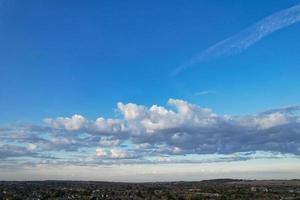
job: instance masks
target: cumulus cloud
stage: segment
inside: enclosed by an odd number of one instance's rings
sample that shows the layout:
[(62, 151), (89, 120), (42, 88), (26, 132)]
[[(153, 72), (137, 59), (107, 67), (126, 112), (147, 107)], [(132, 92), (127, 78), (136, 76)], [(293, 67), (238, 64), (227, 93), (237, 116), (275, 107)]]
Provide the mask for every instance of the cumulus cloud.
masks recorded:
[(104, 119), (103, 117), (99, 117), (94, 123), (95, 128), (91, 127), (95, 132), (106, 133), (109, 135), (113, 133), (120, 133), (125, 132), (127, 131), (126, 126), (123, 120), (115, 119)]
[(251, 115), (239, 116), (219, 115), (209, 109), (177, 99), (169, 99), (167, 106), (153, 105), (149, 107), (132, 103), (118, 103), (117, 107), (121, 117), (114, 119), (101, 117), (94, 120), (89, 120), (79, 114), (69, 117), (47, 118), (45, 122), (46, 126), (30, 125), (13, 125), (9, 127), (1, 127), (0, 132), (2, 155), (2, 160), (11, 157), (22, 157), (31, 156), (36, 158), (41, 157), (58, 157), (62, 163), (63, 159), (69, 162), (74, 159), (82, 158), (91, 159), (87, 162), (103, 163), (107, 164), (119, 162), (129, 163), (158, 162), (159, 158), (167, 158), (174, 161), (173, 157), (193, 155), (230, 155), (238, 153), (245, 153), (244, 158), (258, 152), (268, 152), (300, 156), (300, 118), (299, 114), (300, 106), (294, 106), (278, 109), (274, 109)]
[(58, 129), (63, 129), (70, 132), (75, 131), (82, 131), (84, 130), (91, 133), (92, 132), (100, 134), (108, 134), (125, 132), (127, 131), (123, 120), (115, 119), (106, 119), (102, 117), (97, 118), (95, 121), (90, 121), (80, 115), (76, 114), (70, 117), (59, 117), (54, 119), (50, 118), (46, 118), (45, 117), (44, 122), (49, 125), (53, 128)]
[(108, 154), (106, 150), (101, 148), (97, 148), (96, 150), (96, 154), (97, 156), (103, 158), (101, 157), (106, 157)]
[(121, 140), (119, 139), (110, 139), (104, 138), (100, 140), (99, 143), (100, 146), (107, 147), (117, 146), (121, 144)]
[(257, 119), (255, 119), (256, 123), (263, 129), (270, 128), (276, 126), (278, 126), (286, 124), (289, 122), (288, 118), (283, 113), (275, 112), (276, 113), (271, 113), (265, 116), (261, 117), (260, 117)]
[(29, 143), (27, 148), (29, 151), (33, 151), (37, 149), (37, 145), (35, 144)]
[(44, 123), (45, 122), (56, 128), (64, 128), (64, 129), (72, 131), (73, 130), (77, 130), (81, 128), (85, 125), (86, 121), (86, 120), (83, 116), (76, 114), (71, 117), (60, 117), (54, 120), (50, 118), (48, 118), (44, 119)]
[(0, 146), (0, 160), (3, 159), (14, 157), (22, 157), (27, 156), (25, 157), (31, 156), (35, 156), (36, 154), (29, 149), (25, 147), (17, 146), (18, 145), (5, 144)]
[(225, 39), (206, 49), (182, 65), (176, 68), (170, 75), (175, 75), (197, 63), (205, 61), (223, 56), (227, 56), (239, 53), (245, 50), (260, 40), (272, 33), (276, 31), (296, 23), (300, 21), (300, 5), (296, 5), (292, 7), (282, 10), (264, 18), (253, 25), (230, 37)]
[(109, 149), (97, 148), (96, 150), (96, 154), (99, 158), (118, 159), (126, 159), (133, 158), (133, 157), (129, 152), (117, 149)]
[[(107, 123), (106, 119), (101, 118), (101, 122), (106, 122), (100, 125), (108, 130), (111, 135), (115, 137), (112, 141), (101, 140), (99, 144), (103, 146), (115, 146), (119, 145), (121, 139), (131, 141), (136, 149), (144, 149), (146, 154), (153, 155), (163, 154), (167, 155), (180, 154), (228, 154), (237, 152), (256, 151), (269, 151), (298, 154), (300, 153), (299, 144), (299, 117), (296, 113), (299, 109), (298, 105), (291, 108), (275, 109), (254, 115), (244, 116), (219, 115), (215, 113), (210, 109), (201, 107), (178, 99), (169, 99), (168, 104), (169, 108), (156, 105), (149, 107), (132, 103), (125, 104), (121, 102), (117, 104), (120, 113), (124, 117), (120, 119), (110, 119), (111, 123)], [(125, 131), (129, 133), (124, 137), (120, 138), (120, 133)], [(98, 120), (95, 122), (90, 122), (91, 128)], [(86, 124), (85, 130), (89, 129)]]

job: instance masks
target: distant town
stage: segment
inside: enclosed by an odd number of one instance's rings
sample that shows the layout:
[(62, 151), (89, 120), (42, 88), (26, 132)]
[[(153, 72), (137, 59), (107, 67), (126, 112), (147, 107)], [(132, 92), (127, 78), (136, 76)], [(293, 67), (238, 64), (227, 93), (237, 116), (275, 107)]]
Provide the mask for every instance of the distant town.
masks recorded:
[(129, 183), (107, 182), (81, 181), (22, 181), (18, 182), (12, 181), (0, 181), (0, 200), (70, 200), (74, 199), (83, 200), (143, 200), (141, 199), (152, 200), (160, 199), (167, 200), (182, 200), (205, 199), (213, 199), (217, 200), (230, 199), (270, 199), (289, 200), (300, 199), (300, 180), (246, 180), (224, 179), (218, 179), (195, 182), (164, 182), (142, 183)]

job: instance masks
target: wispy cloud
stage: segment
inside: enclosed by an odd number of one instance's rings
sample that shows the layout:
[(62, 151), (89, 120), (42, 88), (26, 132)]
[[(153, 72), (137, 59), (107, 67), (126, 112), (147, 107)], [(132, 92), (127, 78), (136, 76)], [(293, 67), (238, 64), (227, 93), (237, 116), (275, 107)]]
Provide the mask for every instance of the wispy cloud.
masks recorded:
[(213, 59), (224, 56), (228, 56), (230, 55), (237, 54), (245, 50), (263, 38), (276, 31), (298, 22), (300, 21), (300, 4), (292, 7), (275, 13), (269, 16), (264, 18), (253, 25), (230, 37), (217, 43), (203, 51), (182, 65), (176, 68), (171, 74), (173, 76), (190, 67), (195, 64)]
[(207, 95), (214, 94), (217, 92), (213, 90), (205, 90), (203, 91), (199, 91), (194, 93), (194, 95), (199, 96)]

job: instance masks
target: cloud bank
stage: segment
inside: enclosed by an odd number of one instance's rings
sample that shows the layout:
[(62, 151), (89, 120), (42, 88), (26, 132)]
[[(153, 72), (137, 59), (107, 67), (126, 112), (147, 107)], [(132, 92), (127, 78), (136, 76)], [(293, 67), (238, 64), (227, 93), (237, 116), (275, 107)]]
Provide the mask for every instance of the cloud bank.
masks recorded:
[(279, 30), (296, 23), (300, 21), (300, 4), (292, 7), (275, 13), (269, 16), (264, 18), (253, 25), (230, 37), (219, 42), (203, 51), (182, 65), (176, 68), (170, 75), (175, 75), (188, 68), (198, 63), (209, 60), (224, 56), (228, 56), (230, 55), (237, 54), (245, 50), (257, 42), (275, 31)]
[(6, 166), (12, 163), (42, 164), (53, 163), (81, 165), (151, 163), (184, 163), (219, 162), (271, 157), (289, 156), (296, 157), (300, 156), (300, 118), (299, 114), (300, 106), (293, 106), (265, 111), (254, 115), (241, 116), (219, 115), (211, 110), (179, 99), (169, 99), (167, 107), (155, 105), (149, 107), (132, 103), (117, 103), (117, 110), (121, 117), (117, 118), (106, 118), (100, 117), (95, 120), (90, 120), (78, 114), (68, 117), (48, 118), (44, 119), (45, 125), (16, 124), (0, 128), (0, 154), (1, 166)]

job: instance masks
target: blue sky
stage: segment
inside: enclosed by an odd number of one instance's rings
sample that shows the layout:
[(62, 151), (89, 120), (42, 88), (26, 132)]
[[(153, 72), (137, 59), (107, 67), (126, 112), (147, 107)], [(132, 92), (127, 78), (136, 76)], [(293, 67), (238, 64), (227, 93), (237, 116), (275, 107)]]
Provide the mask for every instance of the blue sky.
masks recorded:
[[(250, 113), (264, 109), (295, 104), (300, 101), (298, 74), (299, 59), (297, 55), (299, 47), (299, 26), (296, 24), (272, 34), (242, 53), (222, 59), (217, 59), (207, 63), (202, 63), (173, 78), (167, 77), (170, 72), (194, 55), (212, 45), (240, 31), (264, 17), (285, 8), (295, 5), (298, 1), (257, 2), (231, 1), (227, 2), (207, 1), (202, 2), (194, 1), (187, 2), (177, 1), (152, 2), (148, 1), (116, 2), (102, 1), (75, 2), (61, 1), (28, 1), (24, 2), (14, 1), (3, 1), (1, 9), (1, 63), (0, 91), (1, 118), (2, 122), (21, 120), (37, 121), (46, 116), (68, 115), (76, 113), (82, 113), (93, 118), (101, 113), (110, 117), (117, 101), (134, 102), (148, 105), (165, 103), (170, 97), (183, 99), (213, 108), (220, 112), (238, 114)], [(194, 93), (203, 90), (215, 90), (216, 94), (203, 97), (194, 96)]]
[[(205, 163), (206, 157), (215, 154), (213, 165), (223, 159), (233, 161), (236, 157), (251, 161), (254, 169), (256, 163), (244, 153), (250, 153), (264, 159), (293, 159), (293, 165), (299, 164), (300, 144), (298, 131), (300, 120), (298, 116), (300, 97), (299, 89), (300, 85), (299, 53), (300, 45), (300, 28), (298, 7), (291, 15), (296, 19), (289, 24), (265, 36), (248, 47), (236, 53), (229, 52), (228, 46), (238, 44), (250, 33), (257, 33), (257, 23), (277, 13), (298, 5), (300, 1), (226, 1), (101, 1), (31, 1), (1, 0), (0, 7), (0, 126), (0, 137), (7, 138), (0, 143), (0, 151), (6, 164), (20, 165), (26, 161), (54, 163), (49, 157), (59, 157), (71, 166), (75, 163), (75, 153), (80, 158), (96, 153), (106, 164), (125, 163), (135, 164), (152, 162), (160, 164), (158, 156), (166, 158), (163, 162), (188, 163)], [(206, 147), (208, 141), (199, 143), (205, 147), (187, 148), (191, 140), (202, 140), (203, 126), (209, 126), (208, 132), (215, 137), (214, 146)], [(173, 76), (172, 72), (192, 59), (203, 55), (209, 48), (213, 49), (210, 59), (199, 60)], [(226, 146), (227, 134), (236, 135), (236, 131), (224, 129), (224, 134), (216, 134), (216, 127), (222, 127), (223, 123), (243, 132), (241, 138), (233, 136), (229, 138), (236, 142)], [(253, 144), (243, 148), (236, 144), (248, 137), (248, 131), (254, 132)], [(162, 134), (166, 132), (174, 135), (164, 136), (154, 136), (150, 133)], [(292, 106), (293, 113), (280, 108)], [(142, 145), (142, 153), (137, 152), (135, 146)], [(226, 45), (214, 46), (228, 38)], [(279, 131), (275, 136), (267, 135), (275, 130)], [(266, 138), (259, 138), (262, 132), (267, 134)], [(99, 160), (91, 164), (103, 166)], [(225, 49), (225, 53), (220, 56), (215, 55)], [(15, 141), (8, 133), (15, 133)], [(179, 137), (183, 139), (178, 143), (174, 140)], [(282, 135), (282, 131), (288, 132), (288, 136)], [(276, 16), (272, 22), (278, 23)], [(260, 114), (266, 110), (270, 114)], [(149, 154), (149, 149), (156, 154)], [(278, 108), (282, 110), (269, 111)]]

